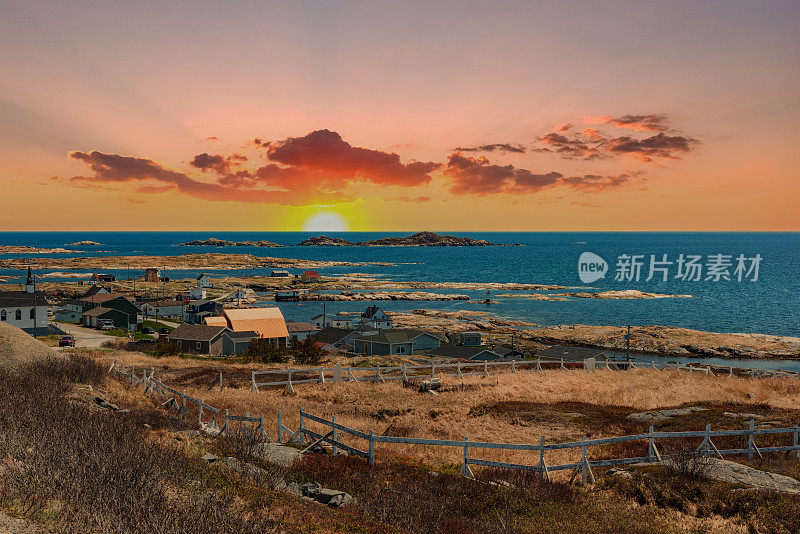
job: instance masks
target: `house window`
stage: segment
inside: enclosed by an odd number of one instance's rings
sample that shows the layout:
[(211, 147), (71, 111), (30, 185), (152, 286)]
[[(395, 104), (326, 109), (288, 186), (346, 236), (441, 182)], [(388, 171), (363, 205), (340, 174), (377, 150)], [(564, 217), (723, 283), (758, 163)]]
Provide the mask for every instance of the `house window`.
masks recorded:
[(35, 319), (35, 308), (31, 308), (29, 315), (30, 320), (31, 319)]
[(202, 344), (199, 340), (196, 344), (196, 349), (199, 350), (202, 348)]
[(17, 309), (15, 313), (15, 319), (19, 321), (22, 317), (22, 313), (21, 309)]
[(181, 344), (181, 340), (177, 340), (176, 342), (179, 347), (183, 346)]
[(7, 313), (5, 309), (0, 311), (0, 321), (6, 321), (7, 319)]

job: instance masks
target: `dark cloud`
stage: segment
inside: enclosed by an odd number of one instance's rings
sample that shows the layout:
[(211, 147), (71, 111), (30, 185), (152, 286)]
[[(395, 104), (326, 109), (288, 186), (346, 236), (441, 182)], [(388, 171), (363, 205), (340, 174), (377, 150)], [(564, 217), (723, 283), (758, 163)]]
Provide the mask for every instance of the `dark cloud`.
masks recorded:
[(499, 143), (494, 144), (486, 144), (473, 147), (458, 147), (453, 149), (453, 151), (464, 152), (491, 152), (496, 151), (520, 153), (525, 153), (526, 149), (525, 146), (517, 144)]
[(218, 154), (212, 155), (207, 153), (203, 153), (195, 156), (190, 163), (191, 166), (206, 171), (212, 171), (218, 174), (223, 175), (227, 174), (231, 172), (231, 167), (235, 166), (243, 162), (247, 161), (247, 157), (240, 154), (234, 154), (227, 156), (223, 156)]
[(430, 173), (441, 166), (433, 162), (413, 162), (403, 165), (398, 154), (351, 146), (337, 133), (326, 129), (314, 131), (302, 137), (288, 138), (282, 141), (270, 143), (268, 150), (268, 157), (271, 161), (313, 172), (320, 171), (336, 174), (344, 179), (355, 180), (364, 180), (383, 185), (397, 185), (412, 186), (425, 184), (431, 181)]
[(616, 175), (611, 175), (605, 176), (594, 174), (586, 174), (582, 176), (564, 177), (560, 182), (567, 185), (575, 189), (588, 192), (594, 192), (617, 188), (629, 183), (632, 179), (645, 174), (643, 171), (630, 171)]
[(668, 116), (661, 114), (649, 114), (645, 115), (626, 115), (616, 118), (610, 118), (607, 122), (621, 128), (643, 131), (665, 131), (669, 129), (668, 124)]
[(571, 138), (559, 133), (551, 132), (538, 139), (550, 148), (549, 150), (555, 152), (568, 159), (575, 159), (579, 158), (588, 160), (600, 158), (602, 156), (597, 147), (590, 138), (583, 139), (578, 133)]
[(690, 152), (699, 141), (682, 136), (672, 136), (660, 133), (644, 139), (637, 139), (627, 136), (611, 139), (605, 142), (603, 148), (611, 153), (618, 153), (631, 154), (643, 161), (650, 162), (655, 157), (671, 159), (680, 159), (679, 154)]
[(444, 174), (451, 179), (450, 191), (454, 194), (474, 194), (481, 195), (514, 191), (525, 192), (533, 192), (555, 184), (562, 175), (558, 173), (536, 174), (524, 169), (516, 168), (512, 165), (499, 165), (493, 164), (485, 157), (474, 158), (454, 153), (449, 156), (447, 164), (444, 170)]
[(161, 192), (166, 188), (174, 188), (184, 194), (206, 200), (246, 202), (251, 203), (272, 203), (286, 205), (301, 205), (316, 201), (332, 202), (348, 198), (339, 191), (323, 191), (315, 188), (303, 187), (282, 190), (258, 188), (245, 188), (218, 183), (210, 183), (196, 180), (183, 173), (167, 169), (149, 159), (93, 151), (89, 153), (81, 152), (74, 152), (69, 156), (88, 164), (93, 172), (93, 176), (78, 176), (71, 179), (75, 183), (113, 183), (139, 181), (155, 181), (163, 184), (147, 192)]

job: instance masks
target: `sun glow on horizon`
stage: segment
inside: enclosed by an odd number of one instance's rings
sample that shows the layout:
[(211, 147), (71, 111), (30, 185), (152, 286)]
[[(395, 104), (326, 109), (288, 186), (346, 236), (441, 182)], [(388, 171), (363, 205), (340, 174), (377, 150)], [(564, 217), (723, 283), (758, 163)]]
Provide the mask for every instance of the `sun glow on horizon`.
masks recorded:
[(349, 225), (346, 219), (336, 212), (328, 211), (316, 211), (305, 220), (302, 225), (302, 230), (306, 232), (345, 232), (350, 230)]

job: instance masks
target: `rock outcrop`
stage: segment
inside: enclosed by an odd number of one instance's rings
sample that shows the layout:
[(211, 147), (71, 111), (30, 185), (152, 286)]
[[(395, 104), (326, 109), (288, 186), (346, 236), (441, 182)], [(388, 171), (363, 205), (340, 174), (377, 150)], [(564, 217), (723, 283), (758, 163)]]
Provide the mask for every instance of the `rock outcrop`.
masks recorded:
[(461, 294), (444, 294), (425, 292), (360, 292), (344, 291), (340, 293), (307, 293), (299, 295), (300, 300), (309, 301), (388, 301), (392, 300), (403, 301), (439, 301), (462, 300), (470, 300), (469, 296)]
[(71, 243), (64, 246), (102, 246), (102, 244), (98, 242), (87, 240), (84, 240), (73, 243)]
[(209, 238), (205, 240), (194, 240), (179, 244), (178, 246), (205, 246), (228, 247), (282, 247), (282, 245), (263, 240), (257, 241), (231, 241), (214, 238)]
[(299, 243), (298, 246), (353, 246), (356, 244), (344, 239), (325, 236), (316, 236), (307, 239)]
[(489, 241), (470, 238), (436, 234), (432, 232), (419, 232), (412, 235), (403, 237), (390, 237), (354, 243), (340, 238), (333, 238), (326, 236), (316, 236), (303, 241), (297, 246), (433, 246), (442, 247), (465, 246), (504, 246)]

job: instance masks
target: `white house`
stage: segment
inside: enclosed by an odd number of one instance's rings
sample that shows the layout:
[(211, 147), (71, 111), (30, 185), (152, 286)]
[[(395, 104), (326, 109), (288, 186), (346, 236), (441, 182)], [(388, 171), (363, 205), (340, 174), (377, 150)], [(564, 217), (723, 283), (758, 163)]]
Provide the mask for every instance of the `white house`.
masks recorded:
[(207, 289), (200, 287), (190, 288), (190, 300), (202, 300), (206, 299), (207, 293)]
[(142, 313), (149, 318), (153, 318), (157, 317), (168, 318), (183, 319), (185, 312), (185, 305), (183, 301), (175, 300), (162, 300), (164, 301), (152, 302), (147, 302), (141, 305)]
[(390, 329), (393, 328), (393, 322), (378, 306), (370, 306), (360, 315), (360, 321), (362, 325), (372, 328), (380, 330)]
[(48, 327), (48, 317), (47, 313), (48, 307), (45, 292), (36, 292), (30, 268), (29, 267), (23, 291), (14, 291), (0, 292), (0, 321), (17, 327), (28, 333), (45, 334)]
[(201, 273), (197, 278), (196, 284), (198, 288), (209, 288), (213, 287), (211, 279), (209, 275), (205, 273)]
[(311, 318), (311, 322), (316, 326), (323, 328), (327, 327), (342, 328), (353, 328), (353, 321), (351, 317), (336, 314), (332, 315), (326, 315), (320, 314)]

